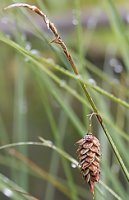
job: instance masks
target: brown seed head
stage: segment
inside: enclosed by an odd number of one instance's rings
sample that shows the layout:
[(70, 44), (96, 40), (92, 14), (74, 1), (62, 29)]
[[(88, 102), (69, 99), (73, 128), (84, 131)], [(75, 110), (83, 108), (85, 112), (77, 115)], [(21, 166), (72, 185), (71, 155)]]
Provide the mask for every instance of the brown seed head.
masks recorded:
[(93, 192), (94, 190), (94, 186), (95, 182), (98, 182), (100, 177), (100, 155), (101, 157), (100, 148), (100, 143), (98, 139), (90, 132), (91, 133), (87, 133), (83, 138), (78, 141), (77, 142), (78, 146), (79, 145), (77, 150), (79, 162), (79, 165), (84, 178), (86, 181), (90, 186), (90, 191)]

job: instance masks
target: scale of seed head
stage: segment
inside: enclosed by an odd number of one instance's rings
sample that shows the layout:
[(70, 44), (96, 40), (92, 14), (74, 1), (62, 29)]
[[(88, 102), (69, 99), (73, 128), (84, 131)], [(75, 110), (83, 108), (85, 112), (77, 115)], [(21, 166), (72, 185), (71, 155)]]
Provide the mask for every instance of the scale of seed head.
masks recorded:
[(93, 132), (88, 132), (83, 138), (76, 142), (78, 145), (77, 154), (78, 152), (79, 166), (81, 171), (84, 178), (89, 185), (90, 186), (90, 190), (93, 194), (94, 190), (94, 186), (95, 182), (98, 182), (100, 178), (100, 159), (101, 155), (100, 150), (100, 143), (98, 139), (91, 133)]

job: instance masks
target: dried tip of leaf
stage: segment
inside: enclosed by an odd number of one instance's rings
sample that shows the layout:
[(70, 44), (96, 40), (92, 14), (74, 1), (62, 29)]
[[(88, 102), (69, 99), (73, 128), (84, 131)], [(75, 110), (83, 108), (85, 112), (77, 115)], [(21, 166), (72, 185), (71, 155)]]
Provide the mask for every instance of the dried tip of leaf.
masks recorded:
[(15, 7), (26, 7), (24, 6), (29, 7), (29, 5), (25, 3), (14, 3), (16, 4), (12, 4), (4, 8), (4, 10), (5, 10)]
[(4, 8), (4, 10), (11, 9), (9, 8), (21, 7), (25, 7), (30, 9), (34, 11), (38, 8), (34, 5), (30, 5), (25, 3), (14, 3), (16, 4), (12, 4)]

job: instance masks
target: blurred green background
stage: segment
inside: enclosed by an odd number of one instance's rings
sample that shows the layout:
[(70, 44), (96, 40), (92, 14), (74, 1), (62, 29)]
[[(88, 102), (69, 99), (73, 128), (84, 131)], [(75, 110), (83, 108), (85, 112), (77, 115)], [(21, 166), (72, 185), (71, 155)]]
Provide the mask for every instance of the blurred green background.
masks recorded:
[[(24, 8), (17, 8), (4, 11), (3, 8), (11, 4), (20, 1), (8, 0), (1, 0), (0, 17), (0, 145), (22, 142), (39, 142), (39, 136), (51, 141), (58, 147), (77, 159), (75, 142), (86, 134), (89, 128), (89, 121), (87, 116), (92, 110), (75, 76), (66, 74), (65, 69), (73, 73), (71, 68), (61, 49), (57, 46), (51, 43), (53, 36), (40, 17)], [(83, 0), (75, 0), (71, 1), (65, 0), (29, 0), (24, 2), (38, 6), (48, 17), (54, 23), (67, 46), (74, 60), (83, 79), (88, 84), (88, 89), (100, 112), (110, 134), (113, 139), (127, 169), (129, 168), (129, 161), (128, 157), (129, 145), (129, 105), (128, 101), (129, 97), (129, 30), (128, 26), (129, 20), (129, 2), (125, 0), (107, 0), (103, 1)], [(88, 186), (82, 178), (80, 173), (75, 164), (69, 161), (52, 149), (42, 146), (38, 146), (33, 143), (33, 145), (22, 145), (17, 147), (0, 149), (0, 200), (13, 199), (42, 199), (46, 200), (65, 199), (77, 200), (82, 199), (88, 200), (93, 198), (89, 190)], [(127, 178), (124, 174), (102, 129), (98, 123), (95, 117), (93, 117), (92, 124), (93, 133), (100, 139), (102, 151), (101, 174), (101, 181), (95, 185), (95, 200), (115, 200), (113, 199), (124, 200), (129, 198), (129, 190)], [(19, 46), (15, 46), (16, 42)]]

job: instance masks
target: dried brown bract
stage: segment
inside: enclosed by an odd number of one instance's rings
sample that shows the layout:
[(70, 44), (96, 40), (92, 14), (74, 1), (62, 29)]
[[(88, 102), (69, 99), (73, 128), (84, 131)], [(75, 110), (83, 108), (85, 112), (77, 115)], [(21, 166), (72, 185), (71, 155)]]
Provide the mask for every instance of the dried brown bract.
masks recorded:
[(101, 157), (100, 148), (100, 143), (98, 139), (90, 132), (83, 137), (83, 138), (78, 141), (77, 142), (78, 146), (79, 145), (77, 150), (79, 162), (79, 165), (84, 178), (86, 181), (90, 186), (90, 188), (91, 192), (94, 192), (94, 186), (95, 182), (98, 182), (100, 177), (100, 155)]
[(25, 3), (16, 3), (12, 4), (5, 8), (5, 10), (12, 8), (24, 7), (29, 9), (41, 16), (46, 24), (48, 29), (51, 30), (51, 31), (54, 35), (55, 38), (52, 41), (52, 43), (56, 43), (56, 44), (60, 45), (64, 52), (64, 53), (66, 56), (71, 66), (72, 67), (75, 74), (78, 75), (78, 71), (74, 63), (73, 59), (68, 50), (65, 44), (61, 38), (54, 24), (54, 23), (51, 22), (47, 17), (39, 8), (34, 5), (30, 5)]

